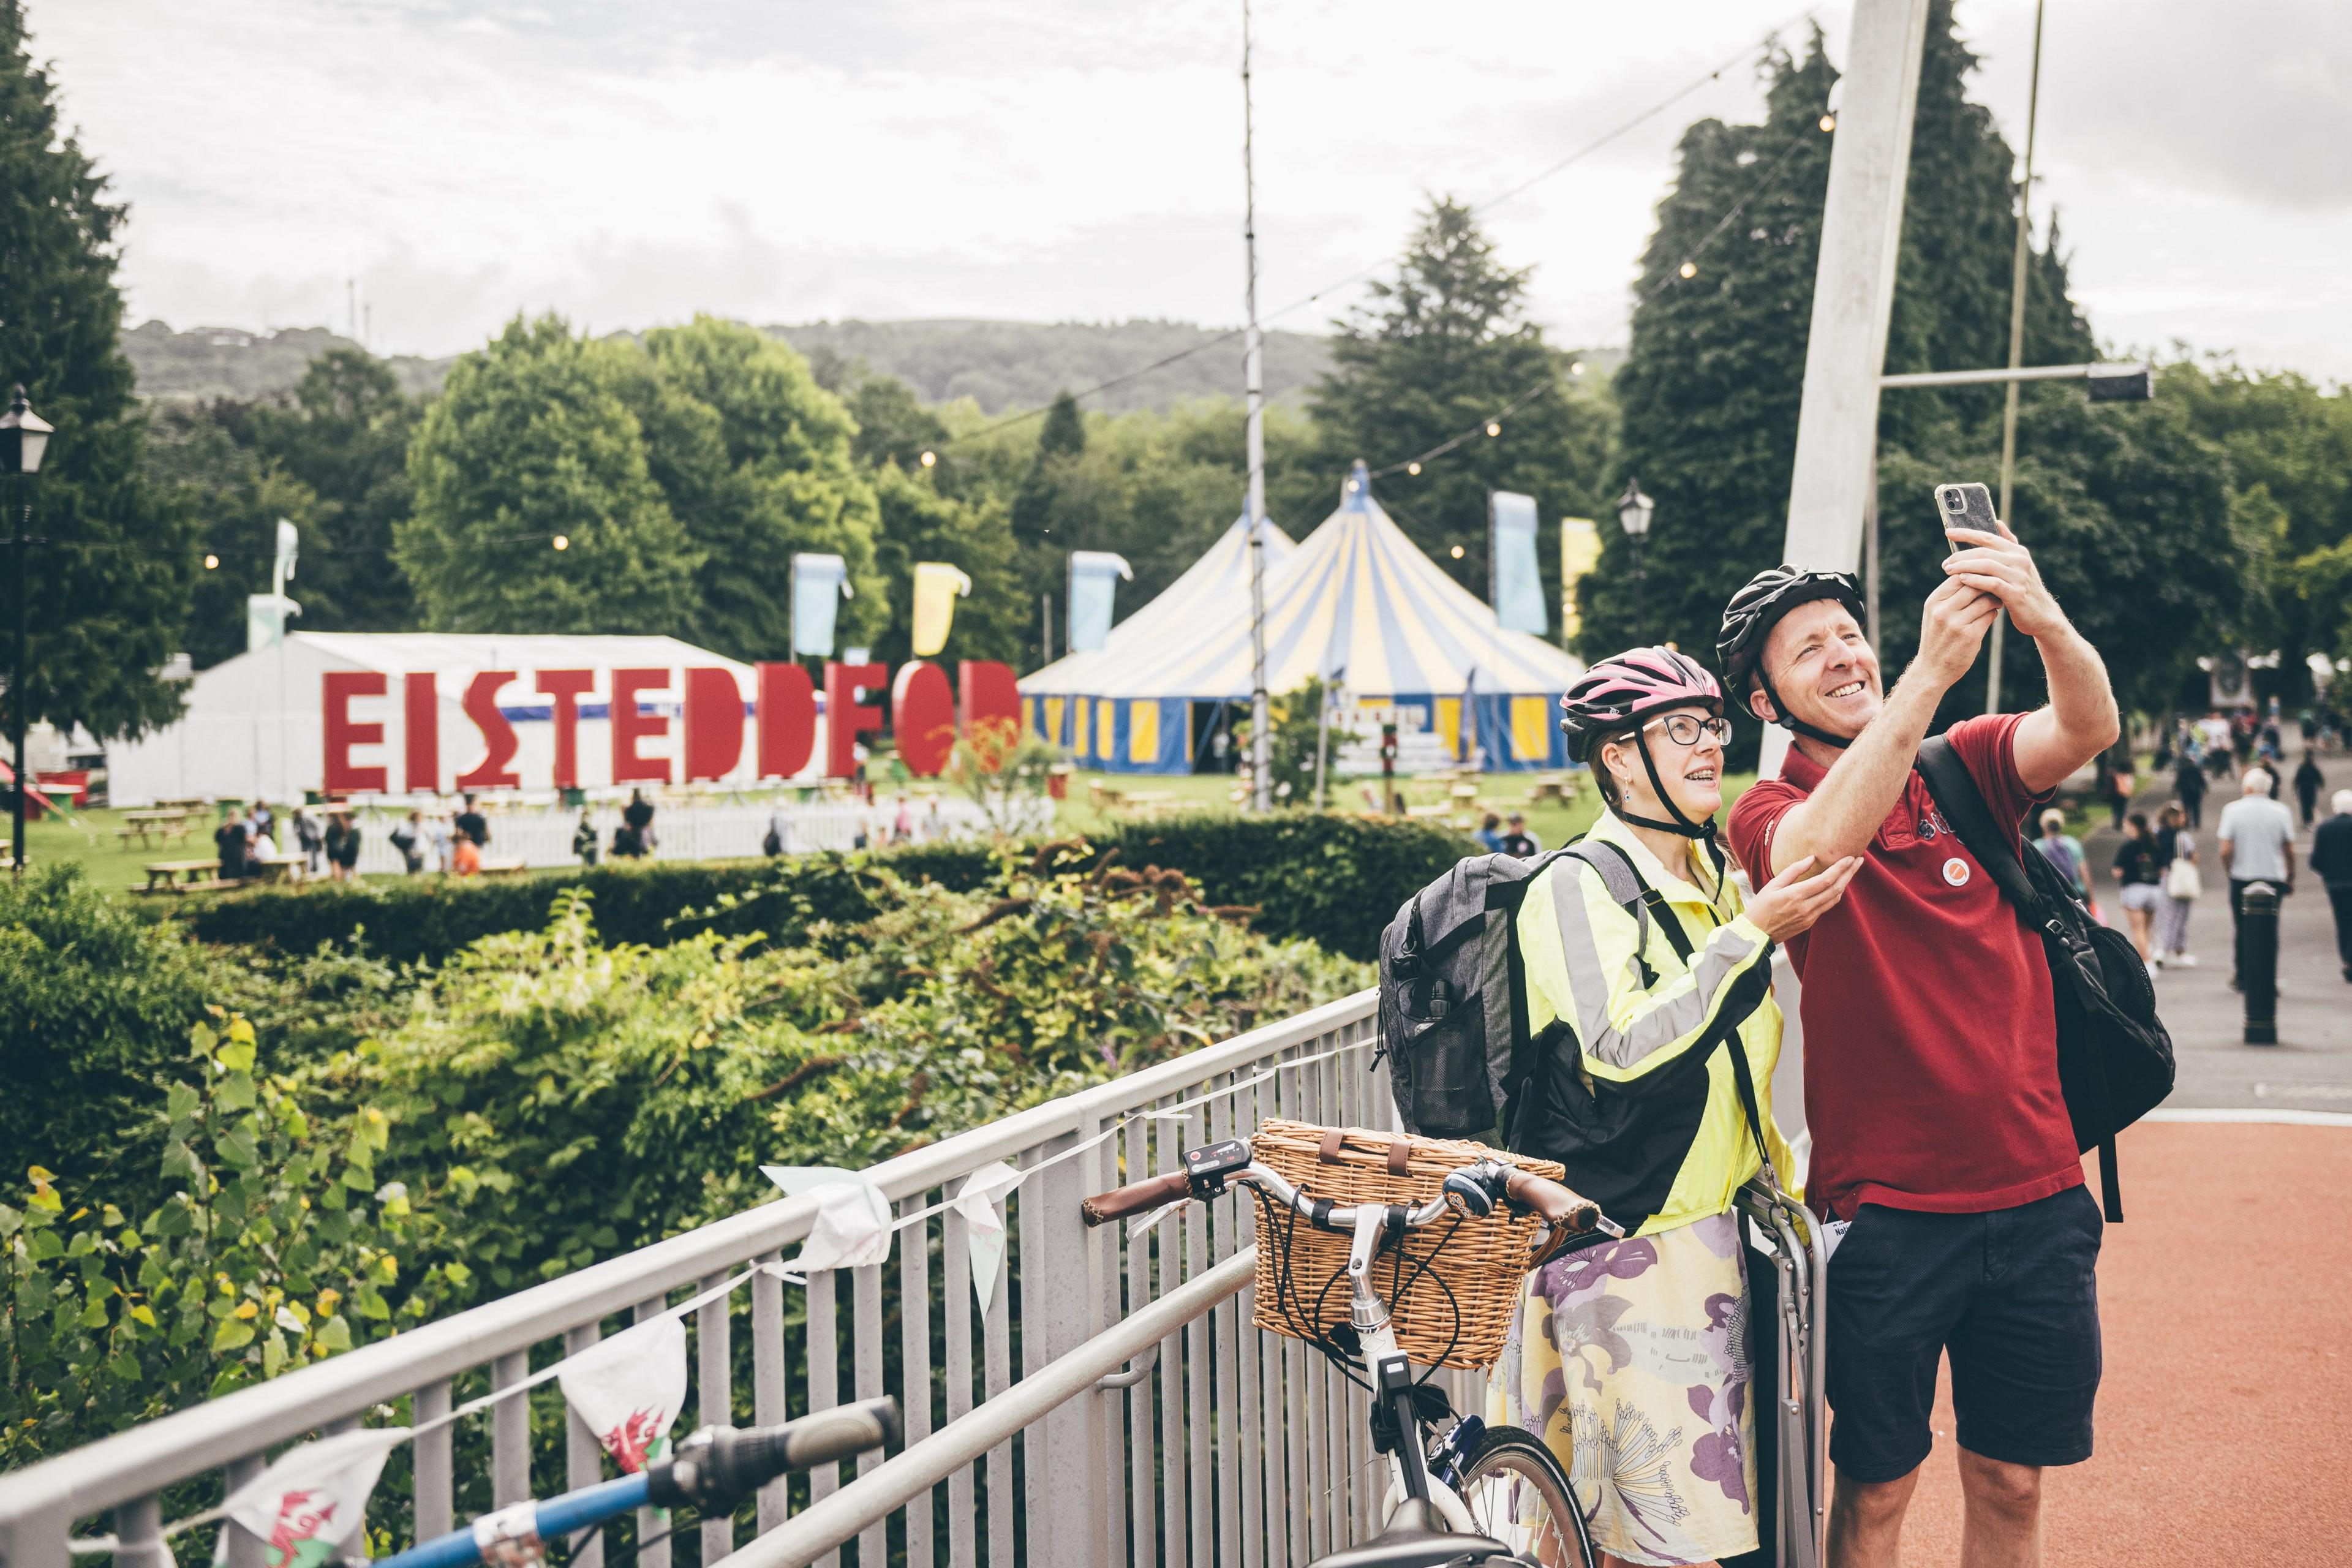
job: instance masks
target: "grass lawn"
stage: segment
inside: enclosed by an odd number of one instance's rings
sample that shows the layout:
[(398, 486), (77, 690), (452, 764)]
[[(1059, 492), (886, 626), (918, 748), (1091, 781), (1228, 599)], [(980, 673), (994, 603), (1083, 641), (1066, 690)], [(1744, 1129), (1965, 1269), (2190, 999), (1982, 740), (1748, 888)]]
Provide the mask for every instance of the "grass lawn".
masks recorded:
[[(142, 847), (137, 840), (125, 841), (118, 836), (121, 814), (103, 807), (74, 812), (70, 822), (52, 813), (27, 821), (27, 860), (35, 867), (61, 860), (81, 863), (95, 886), (119, 894), (145, 884), (144, 866), (149, 862), (211, 858), (215, 853), (211, 837), (218, 818), (209, 812), (191, 816), (188, 838), (170, 845), (152, 841)], [(0, 835), (6, 832), (5, 822), (0, 820)]]

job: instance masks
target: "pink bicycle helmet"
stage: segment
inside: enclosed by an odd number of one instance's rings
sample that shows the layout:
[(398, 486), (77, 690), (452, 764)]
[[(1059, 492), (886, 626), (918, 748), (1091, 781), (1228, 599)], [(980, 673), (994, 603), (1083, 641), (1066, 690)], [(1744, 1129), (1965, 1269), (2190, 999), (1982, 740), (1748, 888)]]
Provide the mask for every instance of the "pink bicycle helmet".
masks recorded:
[[(1636, 730), (1646, 716), (1672, 709), (1703, 704), (1719, 716), (1725, 710), (1724, 691), (1715, 677), (1698, 663), (1671, 647), (1653, 647), (1630, 650), (1593, 665), (1562, 695), (1562, 726), (1574, 759), (1590, 763), (1602, 741)], [(1637, 735), (1636, 745), (1658, 796), (1675, 820), (1662, 821), (1630, 816), (1618, 806), (1617, 813), (1628, 822), (1696, 837), (1712, 837), (1713, 824), (1692, 822), (1673, 801), (1658, 773), (1645, 737)]]

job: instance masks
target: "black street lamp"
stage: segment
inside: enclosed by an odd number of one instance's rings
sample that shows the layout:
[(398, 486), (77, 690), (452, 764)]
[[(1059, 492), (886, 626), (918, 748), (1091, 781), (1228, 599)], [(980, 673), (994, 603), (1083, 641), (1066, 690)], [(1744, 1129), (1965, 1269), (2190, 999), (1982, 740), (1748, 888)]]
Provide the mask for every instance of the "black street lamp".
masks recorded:
[(1651, 524), (1655, 501), (1639, 490), (1638, 480), (1629, 479), (1628, 490), (1617, 501), (1618, 519), (1633, 548), (1636, 645), (1647, 645), (1643, 594), (1645, 576), (1643, 560), (1644, 542)]
[(23, 386), (14, 386), (10, 406), (0, 417), (0, 474), (16, 475), (17, 505), (11, 559), (17, 585), (9, 698), (15, 776), (13, 809), (13, 874), (20, 879), (26, 862), (26, 797), (30, 786), (26, 751), (27, 711), (25, 680), (26, 627), (29, 585), (26, 529), (29, 522), (30, 480), (38, 471), (53, 427), (31, 412)]

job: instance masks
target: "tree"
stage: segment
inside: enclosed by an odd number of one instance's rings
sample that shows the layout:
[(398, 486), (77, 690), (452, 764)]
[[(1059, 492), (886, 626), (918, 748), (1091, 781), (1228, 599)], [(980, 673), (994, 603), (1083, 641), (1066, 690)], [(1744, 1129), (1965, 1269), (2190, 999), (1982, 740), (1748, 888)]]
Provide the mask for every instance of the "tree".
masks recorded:
[[(179, 513), (194, 521), (205, 556), (218, 563), (199, 572), (190, 590), (181, 646), (200, 670), (247, 651), (247, 596), (271, 591), (278, 520), (292, 521), (308, 544), (318, 542), (317, 500), (309, 488), (256, 452), (252, 437), (256, 405), (224, 399), (203, 405), (172, 404), (152, 408), (142, 456), (142, 472)], [(302, 616), (289, 623), (295, 629), (331, 629), (311, 613), (320, 601), (309, 586), (317, 562), (306, 556), (288, 594), (304, 606)], [(387, 563), (377, 556), (373, 568), (384, 575)]]
[[(1710, 650), (1726, 598), (1752, 573), (1780, 559), (1830, 143), (1818, 128), (1833, 80), (1816, 30), (1803, 59), (1778, 53), (1768, 62), (1767, 121), (1752, 127), (1702, 121), (1685, 134), (1677, 177), (1645, 258), (1628, 361), (1617, 380), (1625, 423), (1621, 462), (1658, 501), (1648, 545), (1648, 637)], [(2231, 525), (2224, 458), (2178, 407), (2087, 406), (2078, 386), (2030, 391), (2023, 402), (2014, 522), (2077, 622), (2106, 653), (2127, 700), (2158, 701), (2200, 637), (2232, 614), (2242, 546)], [(1982, 368), (2006, 363), (2016, 196), (2012, 155), (1989, 114), (1964, 95), (1976, 59), (1955, 34), (1948, 0), (1934, 0), (1923, 69), (1887, 363), (1890, 370)], [(2000, 392), (1890, 393), (1881, 418), (1882, 663), (1893, 678), (1916, 646), (1917, 605), (1939, 576), (1947, 544), (1926, 500), (1937, 481), (1998, 479)], [(2095, 354), (2090, 329), (2071, 300), (2055, 222), (2029, 264), (2026, 363), (2079, 362)], [(1587, 658), (1612, 653), (1634, 639), (1627, 542), (1606, 528), (1600, 568), (1580, 587)], [(2041, 673), (2029, 646), (2013, 637), (2003, 704), (2019, 707), (2041, 700)], [(1940, 716), (1947, 721), (1982, 706), (1981, 675), (1955, 686)]]
[(107, 183), (72, 138), (59, 139), (53, 83), (28, 58), (22, 0), (0, 0), (0, 390), (21, 382), (36, 412), (57, 426), (37, 479), (31, 483), (32, 534), (49, 542), (13, 551), (2, 575), (36, 607), (23, 687), (0, 696), (0, 732), (19, 703), (29, 719), (84, 724), (100, 736), (138, 732), (175, 717), (181, 699), (155, 672), (177, 648), (195, 564), (190, 520), (158, 493), (140, 469), (144, 422), (134, 400), (132, 370), (118, 348), (122, 307), (114, 277), (123, 207), (107, 200)]
[(1055, 540), (1058, 523), (1066, 526), (1068, 518), (1056, 516), (1057, 483), (1061, 468), (1083, 454), (1087, 446), (1087, 428), (1075, 397), (1066, 389), (1056, 395), (1041, 425), (1033, 463), (1012, 505), (1011, 521), (1015, 539), (1024, 545), (1054, 543), (1064, 549), (1072, 547), (1066, 539)]
[(647, 332), (642, 360), (622, 381), (623, 394), (645, 429), (649, 469), (689, 537), (699, 562), (686, 635), (719, 651), (746, 660), (786, 658), (790, 558), (796, 551), (838, 553), (846, 561), (858, 596), (849, 604), (845, 631), (863, 640), (881, 631), (883, 582), (873, 557), (877, 514), (873, 489), (852, 455), (856, 426), (840, 399), (816, 384), (805, 361), (787, 344), (745, 326), (700, 315), (688, 326)]
[(1004, 506), (992, 497), (967, 502), (941, 493), (920, 468), (910, 474), (887, 461), (871, 476), (881, 518), (874, 556), (887, 608), (887, 626), (872, 644), (877, 661), (896, 666), (912, 658), (913, 567), (919, 562), (940, 562), (957, 566), (973, 581), (971, 595), (958, 602), (944, 659), (1018, 660), (1031, 631)]
[(1449, 197), (1433, 201), (1409, 238), (1395, 278), (1373, 282), (1369, 304), (1335, 323), (1331, 366), (1312, 393), (1327, 496), (1336, 502), (1339, 480), (1358, 457), (1377, 467), (1400, 463), (1501, 415), (1498, 435), (1479, 435), (1412, 473), (1391, 473), (1375, 488), (1413, 542), (1483, 598), (1488, 591), (1487, 492), (1503, 489), (1534, 495), (1541, 516), (1589, 511), (1600, 502), (1610, 430), (1603, 405), (1580, 393), (1566, 360), (1523, 315), (1529, 269), (1505, 268), (1467, 205)]
[(304, 538), (298, 587), (291, 594), (304, 607), (299, 626), (307, 630), (404, 631), (417, 624), (411, 584), (394, 559), (394, 531), (413, 508), (406, 452), (422, 412), (421, 402), (404, 394), (389, 364), (358, 347), (339, 344), (311, 360), (287, 403), (254, 405), (247, 421), (250, 445), (260, 457), (317, 500)]
[(703, 560), (650, 475), (640, 424), (620, 394), (632, 350), (575, 337), (559, 317), (518, 318), (485, 348), (461, 356), (419, 427), (408, 456), (415, 511), (395, 528), (395, 556), (415, 584), (422, 618), (435, 630), (507, 632), (677, 633), (695, 609), (695, 574)]

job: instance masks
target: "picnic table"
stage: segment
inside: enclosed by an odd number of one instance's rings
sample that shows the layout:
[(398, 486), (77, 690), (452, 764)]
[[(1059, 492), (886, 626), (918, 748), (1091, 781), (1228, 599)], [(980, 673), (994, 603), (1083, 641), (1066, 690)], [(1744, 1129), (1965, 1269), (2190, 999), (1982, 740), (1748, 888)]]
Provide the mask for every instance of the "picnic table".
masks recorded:
[(183, 809), (153, 808), (122, 813), (121, 825), (116, 828), (117, 837), (126, 844), (135, 837), (143, 849), (152, 838), (165, 845), (189, 837), (188, 812)]
[(132, 889), (142, 893), (182, 893), (223, 886), (216, 876), (221, 862), (216, 858), (191, 859), (148, 862), (143, 868), (147, 879), (145, 887)]

